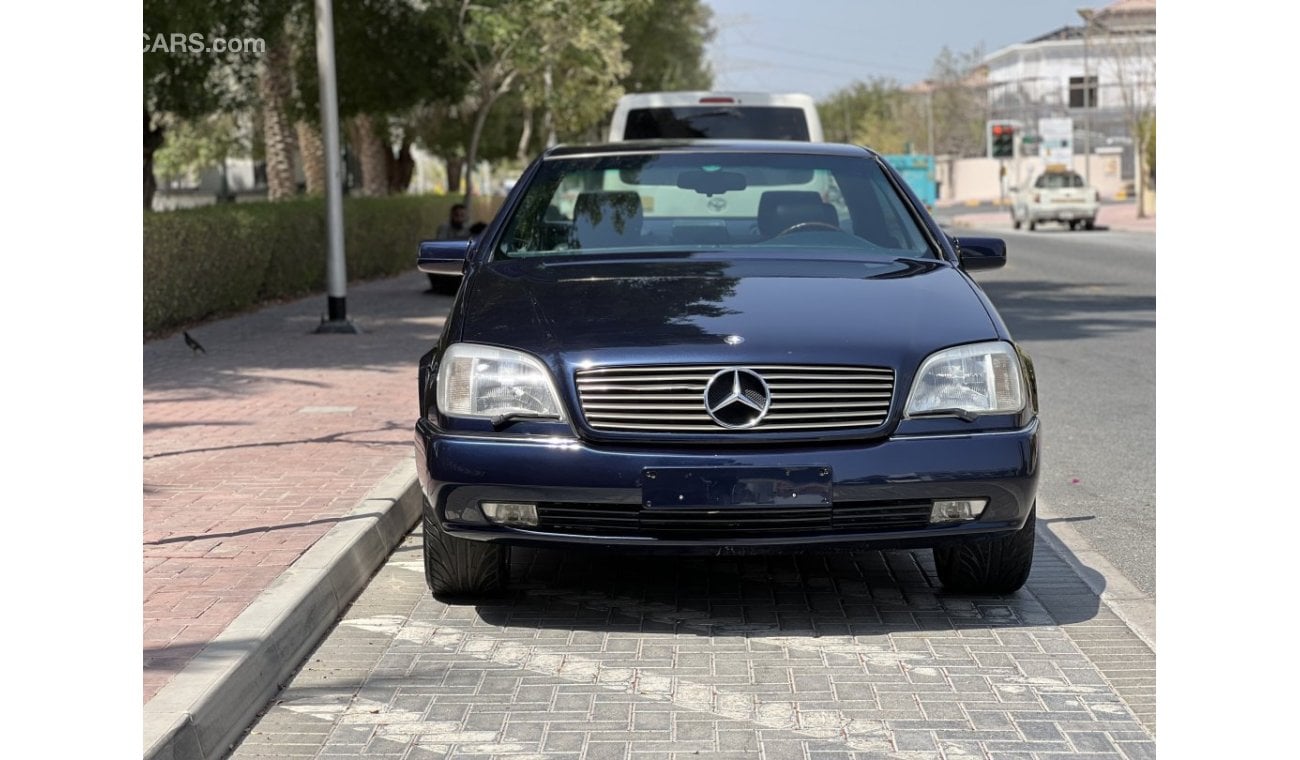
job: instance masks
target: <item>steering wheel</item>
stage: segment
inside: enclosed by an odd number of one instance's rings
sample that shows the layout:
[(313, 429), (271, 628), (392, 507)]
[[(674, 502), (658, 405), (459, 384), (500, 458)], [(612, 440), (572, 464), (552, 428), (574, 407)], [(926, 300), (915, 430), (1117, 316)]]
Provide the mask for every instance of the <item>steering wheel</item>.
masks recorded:
[(797, 232), (821, 229), (838, 232), (844, 232), (839, 226), (817, 221), (804, 221), (792, 225), (777, 233), (774, 238)]

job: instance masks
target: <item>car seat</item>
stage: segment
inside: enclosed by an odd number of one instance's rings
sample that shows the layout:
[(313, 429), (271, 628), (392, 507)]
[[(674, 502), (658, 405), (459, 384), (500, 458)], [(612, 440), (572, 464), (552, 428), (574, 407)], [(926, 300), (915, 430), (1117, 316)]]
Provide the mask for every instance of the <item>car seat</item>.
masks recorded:
[(838, 215), (834, 207), (822, 200), (820, 194), (814, 191), (766, 191), (760, 198), (757, 223), (761, 235), (766, 238), (770, 238), (795, 225), (806, 222), (817, 222), (826, 224), (839, 228)]

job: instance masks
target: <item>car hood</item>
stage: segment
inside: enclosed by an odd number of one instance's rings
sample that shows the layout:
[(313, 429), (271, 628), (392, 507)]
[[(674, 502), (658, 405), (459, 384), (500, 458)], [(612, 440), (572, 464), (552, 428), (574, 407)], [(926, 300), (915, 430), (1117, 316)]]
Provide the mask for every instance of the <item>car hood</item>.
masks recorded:
[(860, 260), (657, 258), (652, 259), (584, 258), (565, 261), (515, 260), (492, 262), (476, 268), (463, 296), (460, 340), (513, 347), (539, 355), (564, 377), (573, 366), (597, 364), (688, 363), (842, 364), (895, 367), (908, 377), (925, 355), (941, 347), (998, 338), (997, 328), (967, 277), (945, 262), (912, 260), (865, 262)]

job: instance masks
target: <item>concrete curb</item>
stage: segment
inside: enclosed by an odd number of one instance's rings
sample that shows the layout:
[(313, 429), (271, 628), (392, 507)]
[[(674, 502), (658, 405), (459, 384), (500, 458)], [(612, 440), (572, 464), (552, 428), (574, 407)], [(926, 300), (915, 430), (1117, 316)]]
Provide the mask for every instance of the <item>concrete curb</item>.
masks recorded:
[(422, 501), (413, 459), (400, 464), (346, 515), (264, 591), (144, 707), (144, 760), (214, 760), (225, 756), (260, 711), (325, 634), (395, 548), (413, 528), (421, 512)]
[(1156, 604), (1150, 596), (1142, 592), (1105, 558), (1077, 531), (1067, 523), (1054, 519), (1055, 515), (1044, 509), (1040, 499), (1037, 531), (1051, 549), (1069, 565), (1090, 590), (1122, 620), (1134, 634), (1155, 651), (1156, 647)]

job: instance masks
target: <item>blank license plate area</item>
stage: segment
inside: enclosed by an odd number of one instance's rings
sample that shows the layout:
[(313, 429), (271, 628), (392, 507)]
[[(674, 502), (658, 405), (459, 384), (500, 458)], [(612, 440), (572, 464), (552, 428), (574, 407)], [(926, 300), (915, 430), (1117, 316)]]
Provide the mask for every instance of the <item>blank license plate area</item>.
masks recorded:
[(829, 506), (832, 502), (831, 482), (832, 474), (829, 467), (795, 467), (791, 468), (647, 468), (642, 471), (643, 506), (648, 509), (670, 509), (746, 507), (785, 507), (798, 505)]

